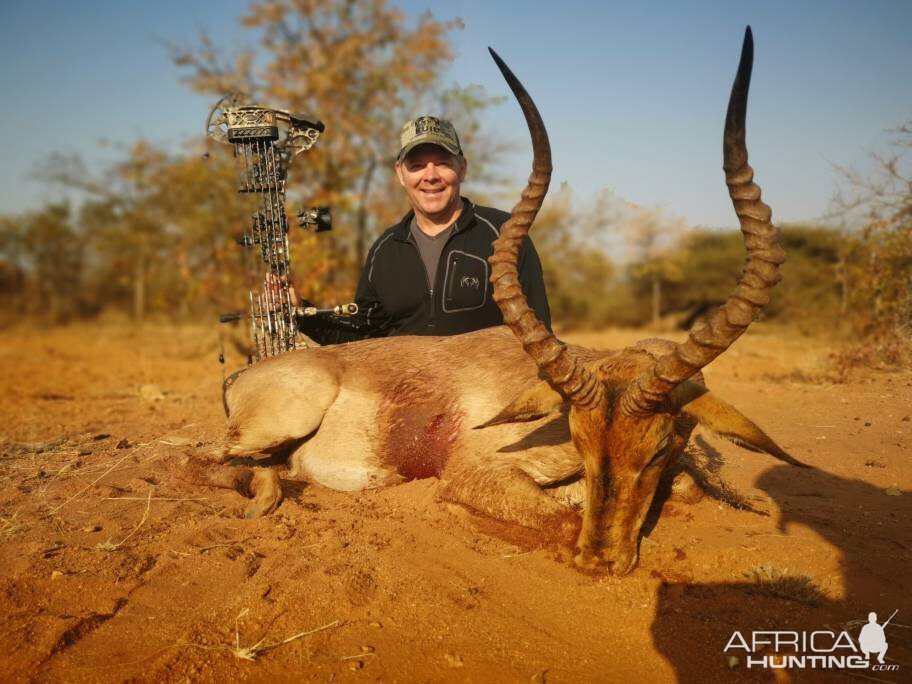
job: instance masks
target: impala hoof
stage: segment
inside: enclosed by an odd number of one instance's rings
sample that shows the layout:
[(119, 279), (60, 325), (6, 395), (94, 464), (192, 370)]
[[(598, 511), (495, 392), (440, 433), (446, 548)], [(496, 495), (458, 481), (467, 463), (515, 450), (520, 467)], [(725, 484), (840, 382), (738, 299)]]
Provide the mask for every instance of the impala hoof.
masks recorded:
[(267, 515), (276, 509), (281, 502), (283, 497), (280, 480), (276, 472), (269, 469), (254, 469), (252, 478), (249, 484), (249, 489), (253, 496), (253, 500), (246, 510), (244, 516), (248, 519), (255, 519)]

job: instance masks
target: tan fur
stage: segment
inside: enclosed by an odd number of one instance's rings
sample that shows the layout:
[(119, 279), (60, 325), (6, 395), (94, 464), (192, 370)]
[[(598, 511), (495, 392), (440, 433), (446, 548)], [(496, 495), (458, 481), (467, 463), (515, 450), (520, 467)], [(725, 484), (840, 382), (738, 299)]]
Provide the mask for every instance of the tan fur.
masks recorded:
[(656, 410), (648, 414), (631, 414), (620, 409), (618, 399), (630, 385), (671, 343), (659, 340), (648, 340), (616, 353), (592, 366), (593, 371), (605, 387), (606, 403), (593, 411), (570, 410), (570, 427), (576, 445), (584, 461), (587, 481), (587, 506), (579, 542), (578, 563), (587, 567), (603, 561), (614, 574), (626, 574), (636, 565), (639, 535), (662, 475), (682, 454), (694, 427), (699, 423), (749, 449), (765, 452), (795, 465), (802, 465), (778, 446), (758, 427), (735, 409), (707, 391), (700, 374), (678, 386)]
[[(587, 503), (577, 542), (577, 564), (588, 567), (605, 561), (612, 572), (623, 575), (636, 566), (639, 534), (663, 472), (679, 458), (698, 420), (737, 443), (798, 464), (753, 423), (706, 391), (699, 371), (742, 335), (767, 301), (784, 255), (747, 161), (744, 122), (754, 43), (748, 28), (727, 114), (724, 141), (726, 180), (745, 238), (749, 258), (733, 295), (680, 345), (649, 339), (616, 353), (599, 353), (566, 347), (534, 314), (523, 294), (517, 266), (519, 251), (546, 194), (551, 174), (551, 155), (545, 126), (527, 91), (495, 52), (491, 53), (524, 112), (533, 144), (532, 174), (509, 220), (503, 224), (490, 259), (494, 298), (517, 339), (504, 327), (448, 338), (401, 337), (295, 352), (262, 363), (241, 376), (228, 392), (229, 428), (221, 459), (244, 454), (272, 453), (286, 445), (295, 447), (292, 473), (338, 489), (360, 489), (435, 475), (443, 479), (443, 496), (505, 521), (548, 530), (576, 530), (567, 510), (539, 488), (585, 472)], [(264, 509), (279, 501), (259, 477), (256, 498)], [(569, 413), (554, 414), (565, 396), (573, 402)], [(541, 383), (545, 376), (559, 393)]]
[[(605, 387), (604, 400), (595, 410), (568, 409), (561, 395), (540, 379), (537, 368), (507, 328), (494, 328), (455, 337), (401, 337), (300, 350), (261, 363), (240, 375), (225, 397), (230, 411), (227, 434), (218, 459), (269, 453), (291, 448), (291, 475), (339, 490), (358, 490), (432, 476), (442, 479), (441, 497), (498, 519), (543, 531), (545, 538), (565, 541), (576, 536), (578, 565), (606, 564), (613, 573), (624, 574), (635, 566), (639, 533), (663, 472), (678, 459), (697, 421), (750, 447), (788, 459), (787, 454), (741, 414), (706, 391), (699, 376), (675, 389), (662, 410), (648, 416), (631, 416), (617, 409), (617, 400), (628, 384), (672, 344), (662, 340), (647, 340), (617, 352), (572, 349)], [(281, 502), (280, 483), (257, 470), (233, 476), (214, 468), (209, 478), (194, 478), (216, 486), (230, 486), (255, 499), (247, 515), (263, 515)], [(577, 514), (541, 489), (586, 474), (586, 505), (582, 522)], [(660, 444), (668, 447), (660, 461), (651, 462)]]

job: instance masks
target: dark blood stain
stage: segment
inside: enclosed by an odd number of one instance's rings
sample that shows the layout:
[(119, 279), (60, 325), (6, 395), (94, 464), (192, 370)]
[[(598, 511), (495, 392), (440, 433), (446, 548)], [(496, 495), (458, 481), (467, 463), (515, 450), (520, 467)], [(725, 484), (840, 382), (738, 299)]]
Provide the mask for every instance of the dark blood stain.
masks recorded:
[(382, 435), (379, 455), (384, 462), (394, 467), (405, 480), (421, 479), (439, 476), (445, 465), (458, 435), (463, 415), (449, 387), (439, 387), (439, 381), (419, 373), (414, 373), (385, 388), (381, 393), (381, 405), (378, 426)]

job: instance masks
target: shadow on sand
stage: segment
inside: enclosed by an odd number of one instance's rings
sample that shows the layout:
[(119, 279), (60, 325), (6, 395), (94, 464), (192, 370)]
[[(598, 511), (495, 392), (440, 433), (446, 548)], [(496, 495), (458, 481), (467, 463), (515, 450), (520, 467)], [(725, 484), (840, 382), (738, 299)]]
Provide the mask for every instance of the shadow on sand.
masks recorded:
[[(765, 492), (781, 512), (770, 519), (789, 547), (790, 567), (763, 584), (749, 581), (711, 584), (665, 583), (660, 586), (652, 632), (655, 647), (671, 663), (680, 682), (787, 681), (908, 681), (912, 670), (912, 567), (912, 493), (905, 491), (898, 496), (886, 496), (884, 489), (859, 480), (847, 479), (819, 470), (805, 470), (779, 465), (761, 475), (756, 486)], [(850, 673), (831, 670), (796, 670), (773, 672), (755, 667), (747, 669), (744, 649), (722, 653), (735, 629), (748, 637), (753, 630), (848, 631), (855, 643), (870, 611), (875, 611), (883, 622), (895, 609), (899, 611), (885, 631), (889, 646), (885, 664), (899, 665), (899, 671), (877, 672), (867, 669)], [(819, 593), (812, 580), (818, 570), (819, 542), (796, 554), (794, 545), (804, 543), (792, 535), (797, 524), (811, 529), (837, 551), (845, 598), (836, 600)], [(738, 664), (727, 662), (730, 653), (738, 655)], [(770, 555), (769, 566), (776, 566), (775, 555)]]

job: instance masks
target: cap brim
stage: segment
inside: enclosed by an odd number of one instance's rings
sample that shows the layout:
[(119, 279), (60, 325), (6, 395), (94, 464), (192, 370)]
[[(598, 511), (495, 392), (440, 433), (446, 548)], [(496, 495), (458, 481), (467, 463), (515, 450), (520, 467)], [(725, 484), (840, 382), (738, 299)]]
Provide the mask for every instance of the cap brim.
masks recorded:
[(417, 147), (424, 144), (431, 144), (441, 147), (450, 153), (457, 156), (461, 154), (459, 147), (453, 145), (451, 141), (442, 137), (430, 134), (419, 136), (412, 140), (399, 151), (398, 159), (401, 160), (412, 150)]

